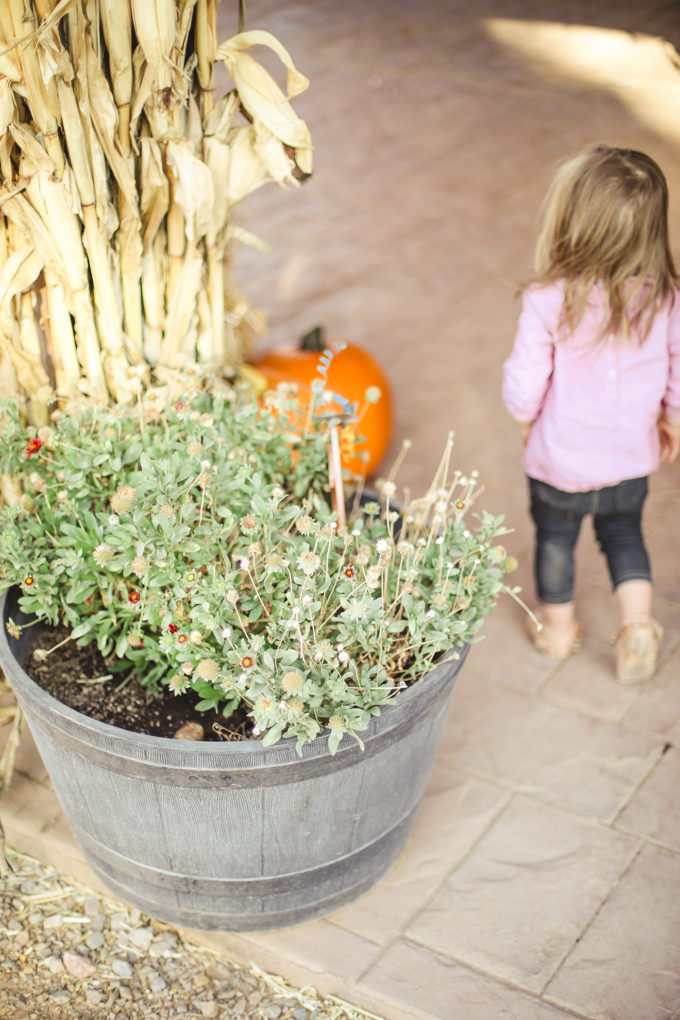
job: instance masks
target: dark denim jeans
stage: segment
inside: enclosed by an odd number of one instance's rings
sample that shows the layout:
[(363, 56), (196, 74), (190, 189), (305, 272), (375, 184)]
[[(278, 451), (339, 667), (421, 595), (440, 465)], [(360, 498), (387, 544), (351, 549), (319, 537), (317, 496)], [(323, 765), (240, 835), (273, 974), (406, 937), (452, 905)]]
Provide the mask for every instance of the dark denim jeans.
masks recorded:
[(529, 478), (530, 507), (536, 530), (534, 570), (538, 597), (543, 603), (558, 604), (572, 601), (574, 586), (574, 551), (583, 517), (592, 513), (596, 538), (606, 558), (613, 587), (632, 579), (651, 580), (649, 559), (641, 533), (642, 508), (648, 491), (647, 476), (623, 481), (617, 485), (589, 491), (572, 493), (562, 491), (536, 479)]

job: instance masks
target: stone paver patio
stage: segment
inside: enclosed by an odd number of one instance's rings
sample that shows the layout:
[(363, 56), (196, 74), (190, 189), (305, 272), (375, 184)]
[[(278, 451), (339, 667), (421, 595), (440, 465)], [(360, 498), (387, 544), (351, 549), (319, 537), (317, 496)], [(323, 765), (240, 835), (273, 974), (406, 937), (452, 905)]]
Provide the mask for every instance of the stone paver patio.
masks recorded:
[[(315, 324), (363, 345), (384, 365), (393, 386), (398, 414), (393, 453), (408, 435), (415, 445), (399, 477), (415, 491), (428, 483), (449, 429), (455, 430), (457, 466), (479, 471), (486, 488), (481, 502), (515, 529), (506, 544), (520, 561), (517, 582), (531, 602), (530, 535), (518, 437), (499, 400), (501, 366), (510, 349), (518, 310), (511, 283), (528, 275), (538, 206), (555, 163), (592, 140), (647, 150), (664, 167), (671, 189), (671, 230), (676, 261), (680, 264), (680, 73), (669, 61), (668, 42), (680, 45), (680, 6), (639, 0), (597, 5), (581, 0), (422, 0), (418, 3), (352, 0), (250, 0), (247, 25), (274, 31), (313, 83), (295, 106), (309, 123), (316, 148), (315, 177), (287, 195), (265, 188), (249, 200), (247, 226), (272, 244), (270, 254), (240, 254), (236, 266), (245, 291), (270, 317), (266, 345), (292, 340)], [(667, 630), (658, 676), (643, 688), (619, 686), (612, 677), (611, 636), (616, 620), (603, 564), (588, 525), (579, 548), (578, 602), (586, 636), (582, 653), (561, 665), (535, 654), (524, 635), (522, 609), (504, 598), (465, 665), (425, 800), (403, 856), (372, 892), (323, 921), (268, 934), (197, 934), (193, 938), (301, 984), (310, 983), (391, 1020), (565, 1020), (671, 1020), (680, 1016), (680, 568), (678, 525), (680, 463), (654, 476), (646, 520), (657, 589), (657, 614)], [(0, 805), (9, 843), (96, 887), (102, 887), (82, 861), (28, 733), (22, 741), (14, 783)], [(225, 0), (220, 9), (222, 39), (235, 31), (234, 3)]]

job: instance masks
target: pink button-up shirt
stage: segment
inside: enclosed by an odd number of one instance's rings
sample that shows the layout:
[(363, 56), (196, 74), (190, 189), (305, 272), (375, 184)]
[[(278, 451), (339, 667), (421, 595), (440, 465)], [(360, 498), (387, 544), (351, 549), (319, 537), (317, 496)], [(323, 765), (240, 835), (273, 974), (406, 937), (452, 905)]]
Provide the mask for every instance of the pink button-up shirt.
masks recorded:
[(680, 290), (673, 303), (659, 312), (644, 343), (618, 341), (614, 338), (594, 342), (604, 316), (603, 292), (594, 287), (584, 317), (573, 334), (562, 340), (555, 340), (563, 295), (561, 284), (527, 289), (512, 353), (504, 365), (503, 399), (511, 415), (521, 421), (533, 422), (522, 463), (528, 475), (565, 491), (587, 491), (648, 474), (659, 466), (659, 442), (656, 424), (662, 410), (669, 418), (680, 419)]

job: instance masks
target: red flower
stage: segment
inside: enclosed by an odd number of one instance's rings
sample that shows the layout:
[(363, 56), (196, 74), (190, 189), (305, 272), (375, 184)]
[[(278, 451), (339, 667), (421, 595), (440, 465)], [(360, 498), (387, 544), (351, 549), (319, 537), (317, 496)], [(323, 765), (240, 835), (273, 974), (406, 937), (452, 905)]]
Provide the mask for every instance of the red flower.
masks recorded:
[(244, 656), (241, 661), (241, 666), (246, 669), (253, 666), (253, 660), (251, 656)]
[(178, 628), (178, 626), (172, 623), (168, 625), (168, 631), (173, 635), (177, 632)]
[(351, 579), (355, 576), (355, 572), (353, 568), (352, 567), (348, 567), (344, 572), (344, 573), (346, 577)]
[(180, 644), (183, 644), (187, 642), (188, 638), (187, 634), (185, 633), (180, 633), (177, 639)]
[(24, 584), (27, 586), (32, 586), (35, 582), (34, 577), (29, 575), (24, 580)]
[(141, 595), (139, 591), (135, 590), (130, 592), (128, 597), (128, 601), (133, 604), (137, 604), (141, 599)]
[(38, 437), (33, 437), (28, 443), (26, 449), (25, 454), (26, 460), (30, 457), (40, 449), (44, 444)]

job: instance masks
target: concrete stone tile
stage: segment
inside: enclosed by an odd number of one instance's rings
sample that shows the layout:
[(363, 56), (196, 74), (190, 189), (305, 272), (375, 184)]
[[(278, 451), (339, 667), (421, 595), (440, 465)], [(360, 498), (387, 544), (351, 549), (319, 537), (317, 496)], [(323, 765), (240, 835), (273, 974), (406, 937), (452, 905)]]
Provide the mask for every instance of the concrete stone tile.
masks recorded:
[(563, 1012), (525, 993), (461, 965), (448, 958), (404, 939), (398, 939), (360, 981), (359, 988), (385, 998), (387, 1015), (391, 1016), (388, 1004), (396, 999), (402, 1007), (410, 1008), (412, 1020), (516, 1020), (567, 1020)]
[(525, 615), (522, 609), (514, 604), (508, 605), (509, 600), (506, 596), (503, 602), (485, 622), (480, 633), (483, 639), (472, 647), (465, 664), (465, 671), (488, 681), (498, 682), (529, 694), (538, 691), (555, 671), (557, 664), (533, 650), (525, 628)]
[(548, 681), (543, 691), (544, 696), (552, 702), (576, 709), (610, 722), (618, 722), (637, 699), (638, 692), (635, 686), (618, 684), (614, 675), (614, 654), (611, 646), (586, 635), (580, 652), (562, 665)]
[(551, 1001), (598, 1020), (670, 1020), (680, 1008), (680, 897), (676, 894), (680, 884), (680, 857), (663, 849), (647, 845), (613, 890), (599, 913), (546, 989), (544, 995)]
[(36, 834), (49, 827), (62, 816), (61, 808), (51, 787), (41, 784), (23, 773), (15, 772), (8, 790), (3, 792), (0, 808), (9, 845), (16, 845), (16, 837), (21, 833), (29, 835)]
[(639, 688), (636, 700), (623, 717), (623, 725), (632, 729), (651, 732), (676, 745), (680, 745), (680, 645), (676, 645), (662, 664), (652, 683), (647, 683)]
[[(27, 724), (24, 719), (20, 741), (15, 760), (15, 772), (24, 774), (42, 785), (50, 786), (48, 775)], [(0, 729), (0, 756), (3, 752), (9, 733), (9, 726)]]
[(480, 777), (605, 821), (613, 819), (662, 753), (662, 744), (654, 738), (627, 730), (492, 682), (481, 676), (463, 670), (452, 703), (440, 747), (439, 758), (444, 764), (460, 768)]
[(355, 902), (332, 915), (333, 923), (383, 945), (392, 941), (396, 933), (402, 931), (411, 918), (436, 891), (448, 873), (463, 857), (507, 803), (511, 794), (507, 791), (452, 770), (436, 763), (413, 830), (402, 854), (378, 885)]
[(405, 936), (439, 953), (538, 994), (605, 899), (637, 851), (640, 842), (633, 837), (552, 807), (519, 796), (504, 812), (457, 869), (450, 875), (438, 896), (425, 907), (405, 932)]
[(680, 812), (678, 808), (678, 791), (680, 787), (680, 750), (669, 748), (646, 779), (616, 820), (616, 828), (653, 840), (680, 852)]
[(247, 934), (251, 944), (268, 952), (278, 953), (296, 965), (303, 967), (312, 975), (332, 975), (338, 982), (354, 984), (378, 958), (382, 951), (378, 944), (325, 920), (321, 920), (276, 931)]

